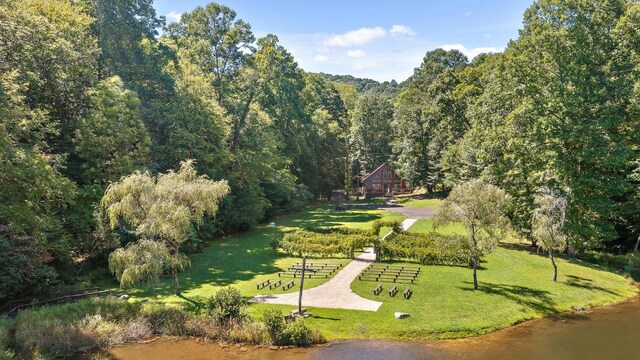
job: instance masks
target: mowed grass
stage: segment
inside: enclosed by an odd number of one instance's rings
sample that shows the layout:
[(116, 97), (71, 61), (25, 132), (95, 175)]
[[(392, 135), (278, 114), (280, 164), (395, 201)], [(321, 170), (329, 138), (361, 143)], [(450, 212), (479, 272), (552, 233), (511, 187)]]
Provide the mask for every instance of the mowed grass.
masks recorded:
[(418, 219), (408, 230), (409, 232), (424, 233), (435, 231), (444, 234), (448, 235), (455, 234), (466, 234), (465, 230), (463, 225), (459, 223), (450, 224), (436, 228), (434, 226), (434, 218), (427, 218), (425, 219)]
[[(510, 243), (488, 255), (479, 272), (480, 290), (472, 291), (472, 272), (469, 268), (442, 266), (424, 266), (413, 263), (397, 262), (392, 264), (422, 267), (421, 274), (412, 288), (414, 293), (408, 301), (402, 297), (405, 284), (400, 286), (396, 297), (389, 297), (387, 291), (394, 284), (384, 283), (382, 294), (375, 296), (372, 292), (376, 282), (354, 280), (351, 286), (353, 291), (366, 298), (384, 302), (379, 311), (373, 312), (332, 309), (308, 308), (314, 315), (305, 321), (320, 330), (331, 340), (360, 338), (423, 339), (466, 337), (488, 332), (527, 320), (570, 310), (572, 306), (592, 307), (620, 301), (634, 294), (637, 289), (624, 277), (609, 270), (566, 259), (558, 259), (559, 279), (557, 283), (551, 282), (552, 268), (547, 257), (530, 253), (527, 247)], [(235, 235), (215, 242), (202, 253), (192, 256), (192, 266), (180, 276), (184, 297), (209, 296), (222, 287), (235, 286), (247, 297), (270, 293), (283, 293), (281, 289), (256, 290), (255, 284), (266, 279), (278, 279), (276, 274), (299, 260), (271, 250), (269, 244), (271, 238), (291, 229), (320, 226), (342, 226), (365, 229), (376, 219), (403, 220), (404, 216), (389, 211), (357, 209), (345, 212), (330, 212), (331, 206), (310, 208), (303, 212), (278, 218), (274, 229), (264, 226), (253, 231)], [(173, 295), (170, 280), (166, 279), (152, 290), (135, 289), (128, 292), (134, 300), (149, 300), (167, 303), (176, 303), (185, 301)], [(280, 308), (284, 311), (292, 310), (292, 306), (253, 304), (249, 307), (249, 312), (259, 318), (266, 308)], [(408, 230), (415, 232), (432, 231), (432, 219), (421, 219)], [(455, 224), (437, 230), (446, 233), (460, 233), (465, 230), (459, 225)], [(326, 279), (306, 279), (305, 289), (325, 283)], [(393, 317), (394, 312), (406, 312), (410, 314), (409, 319), (398, 320)], [(350, 261), (344, 257), (320, 260), (345, 264)], [(286, 292), (298, 290), (297, 285)]]
[(404, 194), (396, 196), (396, 203), (405, 206), (409, 207), (424, 208), (437, 207), (443, 204), (445, 195), (442, 193), (425, 193), (424, 190), (421, 190), (411, 194)]
[[(370, 228), (372, 222), (378, 219), (391, 220), (403, 220), (404, 216), (390, 211), (357, 209), (344, 212), (332, 212), (328, 206), (319, 207), (311, 207), (300, 213), (281, 217), (274, 220), (276, 228), (261, 226), (255, 230), (230, 236), (214, 242), (201, 253), (190, 255), (192, 265), (178, 276), (184, 298), (192, 299), (196, 297), (209, 297), (222, 287), (233, 286), (239, 289), (245, 297), (252, 297), (259, 294), (281, 293), (294, 291), (298, 288), (299, 278), (295, 282), (295, 286), (285, 291), (280, 287), (274, 289), (264, 288), (260, 290), (256, 289), (256, 284), (268, 279), (274, 281), (279, 279), (277, 273), (302, 260), (270, 249), (270, 242), (273, 238), (282, 236), (283, 232), (297, 228), (324, 226), (341, 226), (365, 229)], [(118, 290), (130, 295), (133, 301), (151, 300), (163, 303), (180, 303), (186, 301), (174, 294), (170, 278), (165, 278), (151, 289), (139, 288)], [(315, 287), (329, 280), (336, 272), (326, 279), (322, 278), (305, 279), (305, 288)], [(350, 260), (344, 257), (329, 259), (318, 259), (310, 258), (311, 261), (347, 264)], [(102, 286), (117, 289), (117, 284), (114, 279)], [(294, 278), (282, 277), (282, 285)]]
[(425, 208), (436, 207), (442, 205), (443, 201), (444, 200), (438, 199), (410, 199), (406, 200), (398, 200), (397, 203), (407, 207)]
[[(309, 324), (320, 329), (330, 339), (442, 339), (474, 336), (510, 326), (527, 320), (569, 311), (572, 306), (593, 307), (617, 302), (635, 294), (636, 290), (623, 276), (579, 262), (574, 262), (563, 259), (558, 260), (560, 272), (558, 282), (551, 281), (552, 269), (548, 258), (522, 250), (499, 247), (486, 260), (478, 274), (481, 289), (473, 291), (472, 271), (466, 268), (443, 266), (421, 266), (411, 263), (392, 262), (393, 265), (420, 266), (421, 272), (416, 283), (398, 285), (399, 290), (395, 297), (389, 297), (388, 291), (394, 283), (383, 283), (383, 291), (378, 295), (372, 295), (376, 282), (355, 280), (351, 286), (353, 291), (366, 298), (383, 302), (379, 310), (375, 312), (330, 309), (308, 308), (314, 316), (306, 320)], [(408, 301), (401, 294), (406, 286), (411, 286), (414, 292)], [(410, 314), (409, 318), (401, 320), (394, 319), (394, 312), (405, 312)], [(253, 305), (252, 312), (258, 316), (265, 309), (266, 305)], [(284, 311), (294, 308), (282, 306)]]

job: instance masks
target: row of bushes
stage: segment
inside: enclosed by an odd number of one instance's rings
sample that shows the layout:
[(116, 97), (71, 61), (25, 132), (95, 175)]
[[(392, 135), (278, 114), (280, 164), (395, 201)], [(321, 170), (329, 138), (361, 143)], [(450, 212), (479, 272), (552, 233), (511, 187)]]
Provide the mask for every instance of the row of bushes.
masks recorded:
[(345, 254), (353, 258), (356, 249), (360, 249), (375, 242), (375, 237), (368, 232), (359, 230), (333, 229), (322, 228), (314, 229), (298, 230), (285, 234), (278, 246), (286, 253), (300, 257), (306, 255), (326, 257), (333, 256), (337, 254)]
[[(198, 306), (201, 311), (194, 313), (191, 307), (180, 307), (155, 304), (142, 304), (119, 301), (112, 298), (80, 301), (61, 305), (48, 306), (37, 309), (23, 311), (14, 319), (0, 319), (0, 359), (11, 359), (14, 355), (20, 358), (52, 358), (69, 357), (111, 347), (116, 345), (147, 338), (154, 335), (177, 336), (193, 336), (213, 340), (259, 344), (269, 344), (306, 346), (326, 341), (322, 335), (306, 326), (302, 319), (287, 324), (274, 326), (277, 321), (273, 311), (266, 312), (264, 322), (246, 315), (246, 301), (237, 289), (229, 288), (221, 290)], [(279, 315), (284, 324), (284, 319), (281, 313)]]
[(421, 234), (401, 232), (395, 232), (382, 241), (378, 245), (376, 251), (378, 252), (380, 260), (412, 260), (427, 265), (444, 265), (467, 266), (469, 262), (469, 258), (465, 251), (458, 244), (462, 243), (455, 238), (462, 235), (447, 235), (439, 234), (434, 232)]
[(640, 281), (640, 252), (633, 252), (625, 254), (619, 254), (609, 253), (602, 251), (588, 251), (578, 255), (580, 259), (593, 263), (615, 268), (624, 271), (636, 281)]

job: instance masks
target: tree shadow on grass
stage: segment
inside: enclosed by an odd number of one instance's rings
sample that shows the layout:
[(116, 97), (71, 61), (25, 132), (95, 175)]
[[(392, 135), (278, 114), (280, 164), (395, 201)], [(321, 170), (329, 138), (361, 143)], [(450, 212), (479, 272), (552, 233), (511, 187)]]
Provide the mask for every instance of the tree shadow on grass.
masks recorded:
[[(557, 259), (562, 259), (572, 264), (581, 266), (597, 270), (618, 274), (624, 273), (621, 269), (608, 265), (596, 263), (582, 259), (578, 257), (573, 257), (566, 254), (557, 254), (553, 257)], [(533, 247), (529, 244), (519, 243), (501, 243), (499, 246), (503, 248), (512, 250), (525, 251), (531, 254), (549, 259), (549, 256), (547, 252), (537, 247)], [(640, 272), (633, 280), (640, 281)]]
[(312, 317), (315, 319), (324, 320), (335, 321), (339, 321), (343, 319), (338, 318), (329, 317), (319, 316), (314, 314)]
[(503, 242), (505, 243), (500, 243), (499, 246), (503, 248), (512, 250), (525, 251), (533, 255), (548, 256), (548, 254), (542, 250), (540, 248), (540, 250), (536, 247), (532, 247), (531, 244), (519, 243), (509, 243)]
[(585, 278), (573, 275), (565, 275), (569, 279), (565, 283), (570, 286), (590, 290), (595, 290), (605, 292), (613, 295), (620, 296), (620, 294), (618, 293), (594, 284), (592, 280)]
[[(229, 286), (242, 281), (249, 281), (261, 275), (274, 274), (283, 269), (276, 266), (276, 262), (289, 256), (271, 250), (270, 243), (273, 237), (282, 237), (282, 231), (278, 228), (262, 228), (238, 234), (212, 242), (202, 253), (190, 255), (192, 262), (191, 266), (179, 275), (180, 286), (183, 293), (188, 293), (205, 285), (209, 285), (218, 287)], [(278, 226), (299, 227), (322, 227), (340, 226), (344, 223), (364, 223), (381, 218), (380, 214), (362, 210), (354, 210), (338, 213), (326, 211), (322, 206), (291, 216), (285, 216), (276, 220)], [(173, 288), (170, 278), (166, 277), (150, 289), (135, 288), (126, 290), (130, 295), (140, 297), (164, 297), (173, 295)]]
[[(272, 274), (282, 270), (274, 264), (279, 260), (287, 256), (274, 252), (269, 245), (272, 236), (279, 236), (281, 232), (277, 229), (259, 229), (214, 242), (201, 253), (191, 256), (192, 265), (179, 275), (179, 279), (182, 293), (187, 293), (204, 285), (221, 286), (229, 286), (240, 281), (250, 280), (260, 275)], [(139, 297), (169, 296), (173, 294), (173, 288), (170, 278), (165, 278), (151, 289), (130, 289), (129, 293)]]
[(372, 213), (366, 210), (352, 210), (341, 212), (330, 212), (323, 209), (318, 209), (303, 217), (294, 219), (287, 219), (282, 222), (283, 225), (299, 227), (329, 227), (340, 226), (344, 223), (365, 223), (373, 221), (382, 217), (378, 214)]
[[(560, 312), (555, 306), (556, 304), (548, 291), (530, 288), (525, 286), (500, 284), (481, 282), (479, 285), (479, 291), (487, 294), (498, 295), (516, 303), (544, 314), (556, 314)], [(462, 290), (469, 291), (474, 291), (472, 282), (466, 281), (464, 283), (470, 285), (467, 287), (461, 287)]]

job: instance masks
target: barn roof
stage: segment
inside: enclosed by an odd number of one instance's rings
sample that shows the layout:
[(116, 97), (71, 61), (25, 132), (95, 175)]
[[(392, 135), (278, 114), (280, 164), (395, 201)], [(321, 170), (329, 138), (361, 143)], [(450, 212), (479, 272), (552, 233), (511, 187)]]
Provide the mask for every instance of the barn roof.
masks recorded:
[(364, 181), (381, 170), (383, 167), (390, 165), (386, 162), (384, 163), (374, 170), (368, 175), (361, 180)]

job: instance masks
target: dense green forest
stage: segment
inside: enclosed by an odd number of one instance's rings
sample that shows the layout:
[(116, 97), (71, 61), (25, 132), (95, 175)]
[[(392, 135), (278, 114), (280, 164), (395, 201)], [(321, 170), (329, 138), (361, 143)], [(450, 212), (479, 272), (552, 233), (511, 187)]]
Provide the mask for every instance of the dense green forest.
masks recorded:
[(334, 75), (323, 73), (318, 73), (319, 76), (326, 80), (341, 84), (352, 85), (360, 93), (369, 93), (385, 95), (393, 97), (397, 96), (401, 92), (406, 89), (408, 81), (404, 81), (399, 84), (395, 80), (380, 82), (371, 79), (357, 78), (351, 75)]
[(0, 300), (48, 290), (74, 281), (91, 267), (106, 268), (107, 255), (137, 238), (123, 226), (112, 232), (100, 202), (109, 184), (140, 169), (155, 174), (178, 169), (182, 160), (193, 159), (198, 173), (228, 183), (231, 192), (220, 202), (216, 218), (206, 217), (181, 246), (187, 254), (220, 235), (250, 228), (282, 212), (297, 209), (315, 199), (326, 199), (332, 190), (346, 187), (387, 160), (413, 185), (432, 191), (448, 190), (465, 181), (478, 178), (503, 189), (516, 201), (509, 217), (521, 235), (532, 239), (532, 216), (536, 195), (548, 190), (567, 198), (566, 233), (570, 251), (635, 247), (640, 226), (640, 6), (626, 0), (539, 0), (526, 11), (521, 33), (502, 53), (481, 55), (470, 61), (460, 51), (429, 50), (412, 77), (402, 84), (304, 72), (274, 34), (256, 38), (251, 29), (231, 8), (213, 3), (184, 14), (179, 22), (169, 24), (154, 11), (152, 0), (1, 0), (0, 10)]
[(334, 169), (345, 168), (347, 111), (337, 89), (319, 76), (303, 72), (273, 34), (257, 39), (249, 26), (230, 8), (213, 3), (184, 15), (181, 22), (168, 25), (156, 14), (151, 0), (109, 0), (99, 1), (32, 0), (26, 1), (3, 1), (0, 7), (0, 220), (0, 274), (0, 300), (32, 291), (37, 293), (75, 279), (76, 269), (85, 263), (102, 262), (110, 251), (135, 239), (125, 229), (114, 234), (102, 224), (105, 217), (99, 204), (108, 184), (139, 169), (156, 173), (178, 168), (184, 159), (195, 159), (198, 172), (214, 179), (226, 179), (231, 189), (215, 219), (207, 219), (184, 246), (191, 251), (216, 235), (247, 229), (281, 211), (298, 208), (311, 199), (323, 197), (333, 189), (343, 187), (345, 174)]

